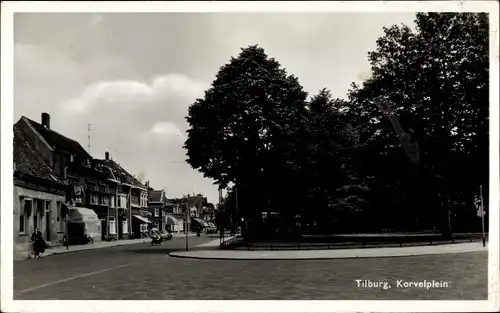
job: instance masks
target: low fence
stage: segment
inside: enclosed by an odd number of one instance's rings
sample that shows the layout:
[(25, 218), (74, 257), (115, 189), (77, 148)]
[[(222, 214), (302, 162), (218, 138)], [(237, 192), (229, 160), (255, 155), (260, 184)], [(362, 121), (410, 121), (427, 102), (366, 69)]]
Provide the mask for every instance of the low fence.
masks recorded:
[(482, 238), (481, 234), (456, 234), (450, 239), (444, 239), (439, 235), (422, 235), (418, 236), (414, 235), (404, 236), (374, 236), (368, 237), (349, 235), (330, 238), (316, 238), (316, 243), (312, 239), (293, 242), (249, 242), (239, 237), (234, 238), (221, 242), (220, 248), (225, 249), (255, 251), (258, 250), (268, 251), (285, 250), (313, 250), (344, 249), (367, 248), (394, 247), (403, 247), (429, 245), (434, 245), (449, 244), (478, 241)]

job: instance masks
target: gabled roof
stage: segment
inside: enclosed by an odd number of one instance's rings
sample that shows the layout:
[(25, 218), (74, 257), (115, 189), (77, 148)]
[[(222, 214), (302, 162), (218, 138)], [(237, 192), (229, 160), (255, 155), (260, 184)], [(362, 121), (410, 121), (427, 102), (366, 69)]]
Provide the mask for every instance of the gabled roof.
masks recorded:
[(48, 164), (46, 164), (42, 157), (33, 146), (32, 147), (21, 129), (14, 125), (13, 155), (15, 164), (14, 175), (19, 177), (25, 175), (52, 183), (60, 184), (64, 184), (57, 176)]
[(161, 203), (165, 205), (166, 206), (173, 206), (174, 204), (167, 199), (165, 194), (164, 190), (150, 190), (148, 196), (148, 202), (155, 203)]
[(164, 195), (164, 191), (162, 190), (150, 190), (148, 196), (148, 201), (151, 202), (163, 202), (162, 195)]
[(85, 165), (80, 162), (74, 162), (70, 164), (69, 164), (67, 169), (67, 173), (71, 175), (71, 174), (81, 176), (102, 182), (107, 182), (108, 178), (111, 178), (111, 174), (110, 172), (105, 170), (105, 169), (100, 170), (96, 170), (95, 168), (85, 166)]
[(129, 173), (126, 170), (113, 160), (109, 159), (107, 160), (103, 159), (105, 160), (96, 160), (99, 162), (113, 170), (113, 175), (123, 183), (125, 183), (138, 187), (142, 188), (147, 190), (147, 187), (139, 181), (133, 176)]
[(76, 141), (62, 135), (52, 129), (48, 129), (39, 123), (32, 120), (23, 116), (23, 117), (35, 130), (39, 135), (43, 137), (46, 142), (54, 149), (59, 150), (66, 151), (74, 155), (76, 159), (83, 160), (92, 158), (87, 151)]
[[(195, 207), (199, 210), (201, 210), (202, 206), (203, 206), (204, 198), (203, 196), (189, 196), (188, 199), (188, 205), (191, 207)], [(185, 204), (185, 199), (184, 202)]]

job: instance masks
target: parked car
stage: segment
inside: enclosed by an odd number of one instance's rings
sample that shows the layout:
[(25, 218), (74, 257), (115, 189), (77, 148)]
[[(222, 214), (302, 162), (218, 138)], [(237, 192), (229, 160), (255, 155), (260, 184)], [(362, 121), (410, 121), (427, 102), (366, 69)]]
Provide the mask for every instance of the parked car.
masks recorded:
[(162, 231), (161, 233), (160, 231), (160, 236), (165, 240), (169, 240), (173, 239), (173, 234), (168, 232), (169, 231)]
[(217, 233), (217, 228), (214, 223), (210, 222), (208, 222), (208, 227), (206, 227), (206, 232), (209, 233)]

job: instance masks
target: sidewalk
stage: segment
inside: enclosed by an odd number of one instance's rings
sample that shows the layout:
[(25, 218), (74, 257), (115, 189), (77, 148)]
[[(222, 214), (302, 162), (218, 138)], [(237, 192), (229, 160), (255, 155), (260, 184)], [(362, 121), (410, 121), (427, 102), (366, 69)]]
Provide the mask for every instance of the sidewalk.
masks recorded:
[[(195, 248), (200, 248), (207, 247), (205, 248), (212, 247), (219, 247), (220, 245), (220, 238), (219, 238), (206, 243), (195, 246)], [(229, 237), (225, 237), (224, 240), (227, 241), (236, 237), (238, 236), (231, 236)]]
[[(474, 242), (470, 243), (461, 243), (444, 245), (382, 248), (348, 249), (314, 250), (262, 251), (210, 250), (186, 251), (173, 252), (168, 255), (173, 257), (201, 259), (247, 260), (291, 260), (330, 259), (369, 258), (396, 257), (425, 255), (446, 254), (488, 251), (488, 247), (483, 247), (481, 242)], [(197, 246), (210, 247), (206, 244)]]
[[(114, 241), (105, 241), (97, 242), (92, 244), (78, 245), (70, 245), (68, 249), (64, 246), (59, 246), (51, 248), (46, 249), (44, 254), (42, 254), (42, 258), (48, 256), (56, 254), (60, 254), (76, 252), (96, 249), (114, 247), (136, 244), (145, 243), (150, 243), (151, 239), (149, 238), (143, 238), (141, 239), (126, 239)], [(24, 260), (28, 258), (28, 250), (19, 250), (15, 251), (13, 257), (14, 261)], [(174, 239), (184, 238), (186, 234), (175, 234)], [(191, 233), (187, 236), (196, 236), (196, 233)]]

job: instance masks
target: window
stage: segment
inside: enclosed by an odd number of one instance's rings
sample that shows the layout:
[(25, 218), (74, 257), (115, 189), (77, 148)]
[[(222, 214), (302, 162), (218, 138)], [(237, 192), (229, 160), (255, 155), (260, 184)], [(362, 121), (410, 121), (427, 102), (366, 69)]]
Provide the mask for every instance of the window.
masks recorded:
[(52, 210), (51, 203), (52, 202), (48, 200), (46, 201), (45, 202), (45, 210), (43, 211), (45, 215), (47, 212), (51, 212)]
[(127, 207), (127, 199), (125, 195), (119, 195), (118, 199), (119, 201), (119, 207), (122, 208), (126, 209)]
[(159, 216), (159, 210), (160, 209), (156, 208), (154, 210), (154, 216), (157, 217)]
[(96, 184), (92, 182), (88, 182), (87, 185), (87, 189), (93, 191), (97, 191), (97, 184)]
[(128, 234), (128, 220), (126, 219), (125, 218), (122, 222), (122, 230), (123, 234)]
[(101, 205), (108, 205), (109, 203), (109, 197), (105, 195), (99, 195), (98, 198), (98, 204)]
[(98, 204), (99, 202), (99, 198), (97, 194), (90, 194), (90, 203), (93, 204)]
[(23, 203), (23, 204), (20, 210), (19, 219), (19, 232), (20, 234), (24, 234), (28, 232), (28, 219), (31, 213), (32, 209), (32, 200), (30, 199), (24, 199), (24, 203), (21, 199), (21, 203)]
[(109, 218), (109, 233), (112, 235), (116, 234), (116, 226), (115, 217), (111, 216)]
[(57, 231), (60, 232), (64, 231), (64, 223), (61, 215), (62, 206), (61, 202), (57, 202), (57, 223), (58, 227)]
[(162, 210), (162, 216), (166, 216), (166, 210)]

